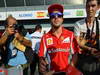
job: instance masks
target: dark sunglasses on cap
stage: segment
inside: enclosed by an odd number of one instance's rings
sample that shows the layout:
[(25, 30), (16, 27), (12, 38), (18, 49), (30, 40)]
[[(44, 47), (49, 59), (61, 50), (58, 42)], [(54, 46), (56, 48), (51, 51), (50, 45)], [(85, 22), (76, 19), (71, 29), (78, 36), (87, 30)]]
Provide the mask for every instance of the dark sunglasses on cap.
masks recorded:
[(59, 18), (63, 17), (63, 13), (59, 13), (61, 12), (57, 13), (53, 13), (49, 14), (50, 18), (54, 18), (58, 17)]

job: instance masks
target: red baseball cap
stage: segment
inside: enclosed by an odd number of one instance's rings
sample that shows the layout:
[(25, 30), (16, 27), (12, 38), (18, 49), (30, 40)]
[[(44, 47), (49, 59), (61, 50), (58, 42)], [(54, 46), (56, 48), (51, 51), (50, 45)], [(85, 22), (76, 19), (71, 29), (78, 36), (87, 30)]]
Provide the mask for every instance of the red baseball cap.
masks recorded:
[(60, 4), (53, 4), (48, 7), (48, 12), (49, 14), (56, 10), (62, 13), (63, 13), (64, 7)]

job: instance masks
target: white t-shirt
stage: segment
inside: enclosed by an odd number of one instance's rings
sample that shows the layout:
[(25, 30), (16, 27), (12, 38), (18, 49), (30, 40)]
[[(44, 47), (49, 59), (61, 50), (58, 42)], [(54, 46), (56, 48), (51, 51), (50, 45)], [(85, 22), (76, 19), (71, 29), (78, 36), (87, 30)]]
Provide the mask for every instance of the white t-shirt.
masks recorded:
[[(87, 28), (86, 24), (85, 19), (81, 19), (83, 20), (80, 20), (75, 23), (74, 32), (75, 36), (81, 36), (83, 33), (85, 35), (87, 32)], [(96, 33), (96, 22), (95, 20), (94, 25), (93, 33)], [(98, 21), (99, 23), (99, 36), (100, 34), (100, 20)], [(88, 28), (91, 30), (92, 30), (92, 27)]]
[[(86, 39), (87, 37), (86, 35), (87, 35), (87, 30), (88, 29), (86, 25), (86, 22), (85, 19), (82, 19), (82, 20), (78, 21), (75, 23), (75, 27), (74, 27), (74, 34), (75, 34), (75, 36), (80, 36), (80, 39), (83, 39), (83, 38)], [(89, 28), (92, 34), (92, 36), (89, 37), (93, 37), (95, 39), (95, 36), (94, 35), (96, 35), (96, 27), (97, 25), (96, 25), (96, 21), (94, 21), (94, 28), (93, 28), (93, 33), (92, 33), (92, 28), (93, 26), (88, 28)], [(100, 43), (100, 20), (98, 20), (98, 23), (99, 23), (99, 43)], [(89, 38), (90, 39), (90, 38)], [(81, 40), (80, 41), (81, 41)], [(100, 45), (100, 44), (99, 45)]]
[(30, 37), (32, 42), (32, 46), (33, 52), (34, 50), (37, 54), (39, 49), (39, 48), (42, 35), (41, 33), (37, 31), (38, 32), (35, 32), (31, 34), (30, 33)]

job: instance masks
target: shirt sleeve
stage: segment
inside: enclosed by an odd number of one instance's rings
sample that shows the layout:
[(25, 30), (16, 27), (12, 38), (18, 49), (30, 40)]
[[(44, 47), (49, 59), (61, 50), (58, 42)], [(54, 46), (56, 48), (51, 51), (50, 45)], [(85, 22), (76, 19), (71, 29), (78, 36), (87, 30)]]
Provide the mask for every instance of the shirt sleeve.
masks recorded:
[(30, 35), (27, 31), (27, 35), (26, 33), (25, 37), (27, 40), (31, 40)]
[(39, 57), (46, 57), (47, 50), (46, 46), (46, 42), (44, 37), (41, 38), (40, 46), (38, 54)]
[(71, 46), (71, 50), (72, 54), (79, 53), (80, 53), (80, 49), (76, 39), (74, 35), (75, 34), (72, 34), (72, 38), (71, 41), (72, 39)]
[(100, 34), (100, 19), (98, 20), (99, 24), (99, 36)]
[(72, 46), (73, 44), (74, 53), (80, 53), (80, 49), (76, 39), (75, 40), (75, 36), (73, 39), (73, 43)]
[(79, 36), (80, 34), (80, 30), (78, 22), (76, 22), (74, 28), (74, 32), (75, 36)]

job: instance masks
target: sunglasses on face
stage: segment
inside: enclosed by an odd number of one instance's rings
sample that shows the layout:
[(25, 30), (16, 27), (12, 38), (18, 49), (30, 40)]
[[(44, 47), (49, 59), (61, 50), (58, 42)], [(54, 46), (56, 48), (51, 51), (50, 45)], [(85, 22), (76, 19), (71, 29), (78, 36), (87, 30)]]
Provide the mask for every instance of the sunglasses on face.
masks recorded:
[(51, 13), (50, 16), (50, 18), (59, 18), (63, 17), (63, 13)]

